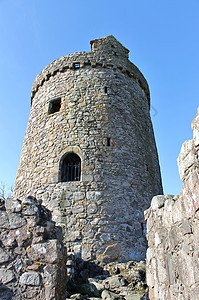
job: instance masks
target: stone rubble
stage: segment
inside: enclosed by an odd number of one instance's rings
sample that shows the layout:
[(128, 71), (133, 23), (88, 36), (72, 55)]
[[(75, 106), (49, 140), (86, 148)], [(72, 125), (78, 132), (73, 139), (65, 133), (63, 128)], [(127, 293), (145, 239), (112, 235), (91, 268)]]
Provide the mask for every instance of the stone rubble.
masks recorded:
[(193, 140), (186, 141), (182, 146), (180, 154), (178, 158), (178, 164), (180, 176), (183, 182), (183, 187), (179, 195), (173, 196), (174, 195), (156, 196), (152, 199), (151, 207), (144, 213), (147, 221), (147, 236), (149, 247), (147, 251), (147, 283), (149, 287), (149, 296), (151, 300), (195, 300), (199, 299), (199, 210), (199, 108), (197, 114), (192, 123), (193, 136)]
[(16, 199), (0, 199), (0, 300), (43, 299), (49, 300), (58, 299), (65, 299), (66, 289), (66, 272), (65, 268), (66, 258), (66, 251), (60, 239), (60, 230), (51, 219), (51, 213), (45, 208), (34, 197), (30, 197), (23, 202)]
[(67, 285), (68, 289), (68, 299), (108, 299), (106, 300), (118, 299), (135, 300), (148, 299), (147, 292), (147, 287), (145, 279), (145, 261), (135, 262), (136, 261), (131, 261), (124, 263), (120, 263), (116, 262), (107, 264), (103, 266), (99, 264), (98, 265), (93, 262), (85, 262), (77, 259), (76, 264), (76, 273), (74, 276), (68, 277), (68, 281)]

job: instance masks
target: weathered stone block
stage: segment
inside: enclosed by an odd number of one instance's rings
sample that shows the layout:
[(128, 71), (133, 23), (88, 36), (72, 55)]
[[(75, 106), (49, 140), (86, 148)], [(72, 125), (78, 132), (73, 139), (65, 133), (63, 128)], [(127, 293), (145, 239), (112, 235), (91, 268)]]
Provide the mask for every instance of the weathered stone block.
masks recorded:
[(9, 221), (8, 217), (7, 212), (3, 211), (0, 211), (0, 228), (7, 229), (9, 228)]
[(187, 255), (186, 252), (182, 251), (180, 251), (178, 257), (178, 271), (179, 277), (181, 281), (186, 287), (190, 287), (191, 285), (195, 283), (194, 268), (193, 260), (191, 256)]
[(23, 273), (20, 277), (20, 283), (25, 285), (38, 286), (39, 286), (41, 282), (41, 278), (39, 274), (38, 273), (33, 271), (31, 271)]
[(0, 263), (4, 263), (9, 261), (9, 256), (4, 249), (0, 247)]
[(83, 204), (81, 203), (75, 203), (72, 207), (72, 211), (75, 215), (76, 214), (84, 212), (85, 209)]
[(35, 261), (42, 261), (48, 263), (56, 263), (61, 259), (62, 255), (62, 251), (61, 244), (56, 240), (48, 240), (48, 241), (44, 243), (34, 244), (28, 249), (27, 253), (29, 258)]
[(10, 229), (14, 229), (19, 228), (25, 225), (26, 223), (26, 221), (20, 214), (12, 213), (8, 215), (9, 219), (9, 227)]
[(15, 276), (12, 270), (9, 270), (1, 268), (0, 271), (0, 281), (4, 284), (6, 284), (12, 281), (15, 277)]
[(177, 160), (178, 163), (179, 173), (181, 180), (183, 181), (186, 175), (186, 173), (190, 167), (194, 164), (195, 160), (194, 149), (194, 144), (193, 140), (189, 140), (184, 142), (181, 148), (181, 150)]
[(16, 212), (21, 212), (22, 207), (21, 203), (22, 202), (17, 199), (7, 198), (5, 201), (5, 206), (7, 211)]
[(122, 296), (119, 296), (119, 295), (109, 291), (105, 290), (103, 291), (101, 296), (103, 300), (121, 300), (122, 298)]

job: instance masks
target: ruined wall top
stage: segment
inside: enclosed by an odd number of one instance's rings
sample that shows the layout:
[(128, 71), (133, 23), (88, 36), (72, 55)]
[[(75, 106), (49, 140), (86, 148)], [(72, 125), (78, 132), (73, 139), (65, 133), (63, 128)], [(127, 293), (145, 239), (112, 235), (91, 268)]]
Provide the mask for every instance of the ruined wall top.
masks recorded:
[(199, 219), (198, 215), (199, 207), (199, 108), (197, 114), (192, 123), (193, 139), (184, 142), (181, 149), (178, 159), (179, 174), (183, 182), (183, 187), (179, 195), (163, 195), (156, 196), (152, 199), (151, 206), (145, 213), (147, 221), (147, 237), (149, 247), (147, 251), (147, 283), (149, 287), (149, 297), (151, 300), (182, 299), (198, 299), (199, 274), (198, 253), (199, 245), (198, 241), (199, 229)]
[(114, 55), (118, 55), (118, 54), (124, 57), (128, 58), (128, 56), (129, 50), (122, 45), (114, 36), (110, 35), (108, 36), (90, 41), (91, 47), (91, 51), (103, 52), (107, 52), (114, 53)]
[(48, 65), (38, 74), (34, 82), (32, 87), (31, 98), (31, 104), (34, 97), (40, 87), (53, 76), (57, 75), (56, 74), (65, 72), (69, 69), (75, 71), (74, 66), (75, 62), (79, 64), (80, 70), (90, 68), (108, 68), (119, 69), (120, 71), (137, 80), (145, 93), (147, 97), (149, 105), (150, 107), (150, 94), (148, 85), (146, 80), (142, 74), (136, 66), (128, 60), (128, 56), (129, 50), (124, 47), (120, 42), (111, 35), (106, 37), (97, 39), (91, 41), (91, 52), (77, 52), (73, 54), (66, 55), (59, 58)]

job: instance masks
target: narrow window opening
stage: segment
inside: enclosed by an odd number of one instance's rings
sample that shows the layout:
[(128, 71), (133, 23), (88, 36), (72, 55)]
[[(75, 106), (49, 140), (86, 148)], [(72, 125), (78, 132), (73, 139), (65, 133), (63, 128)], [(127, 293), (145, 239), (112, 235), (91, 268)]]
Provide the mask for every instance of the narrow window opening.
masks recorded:
[(117, 52), (114, 52), (114, 55), (117, 56)]
[(106, 140), (106, 144), (107, 146), (111, 146), (111, 138), (108, 137)]
[(79, 156), (74, 153), (68, 153), (70, 154), (66, 155), (62, 163), (61, 170), (61, 182), (76, 181), (80, 181), (81, 171), (81, 160)]
[(107, 93), (108, 89), (107, 87), (104, 87), (104, 92)]
[(49, 105), (48, 113), (51, 114), (52, 114), (59, 111), (61, 107), (61, 98), (57, 98), (59, 99), (55, 99), (50, 102)]
[(141, 221), (141, 226), (142, 234), (144, 234), (144, 225)]
[(73, 68), (75, 69), (79, 69), (80, 67), (80, 63), (73, 63)]

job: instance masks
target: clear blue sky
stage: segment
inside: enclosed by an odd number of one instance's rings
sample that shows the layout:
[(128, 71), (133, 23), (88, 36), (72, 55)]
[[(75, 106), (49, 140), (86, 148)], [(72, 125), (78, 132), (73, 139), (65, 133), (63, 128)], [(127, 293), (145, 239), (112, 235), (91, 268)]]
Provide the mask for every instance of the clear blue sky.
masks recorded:
[(130, 60), (142, 71), (150, 86), (152, 108), (151, 113), (159, 155), (163, 184), (165, 193), (175, 194), (179, 193), (182, 185), (179, 178), (176, 160), (183, 142), (192, 138), (191, 123), (196, 114), (198, 104), (199, 74), (199, 0), (139, 0), (91, 0), (77, 0), (73, 1), (61, 0), (0, 0), (0, 131), (0, 180), (8, 184), (14, 184), (17, 168), (30, 110), (30, 96), (32, 84), (37, 74), (48, 64), (63, 55), (80, 51), (90, 51), (90, 40), (112, 34), (126, 47), (130, 50)]

